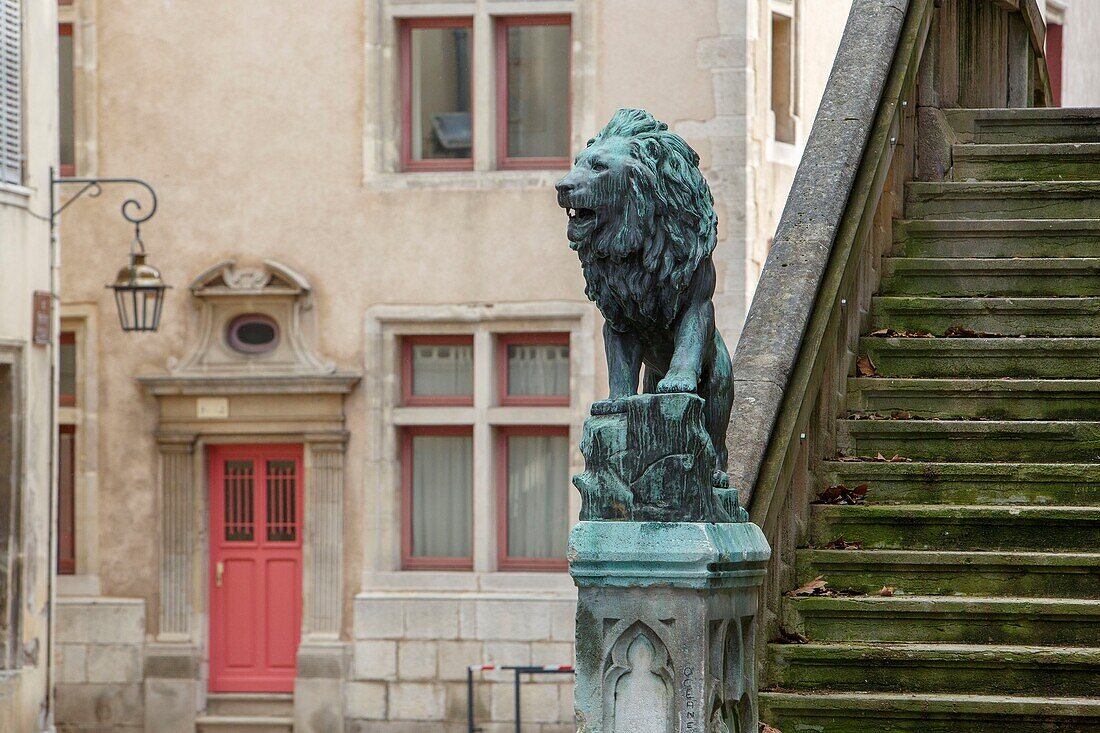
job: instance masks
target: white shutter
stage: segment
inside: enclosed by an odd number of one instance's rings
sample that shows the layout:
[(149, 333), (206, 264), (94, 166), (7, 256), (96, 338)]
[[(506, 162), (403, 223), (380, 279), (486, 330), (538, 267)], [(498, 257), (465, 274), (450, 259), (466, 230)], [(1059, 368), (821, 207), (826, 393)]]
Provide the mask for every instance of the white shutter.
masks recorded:
[(22, 78), (21, 15), (20, 0), (0, 0), (0, 182), (18, 185), (22, 183), (22, 107), (21, 82)]

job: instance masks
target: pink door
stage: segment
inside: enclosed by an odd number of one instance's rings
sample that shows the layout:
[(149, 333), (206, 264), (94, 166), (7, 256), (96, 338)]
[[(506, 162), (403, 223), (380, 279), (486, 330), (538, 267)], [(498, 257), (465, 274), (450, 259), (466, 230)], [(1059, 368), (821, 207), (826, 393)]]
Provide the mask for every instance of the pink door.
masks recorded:
[(215, 692), (292, 692), (301, 619), (302, 447), (297, 445), (215, 446), (210, 449), (211, 563), (210, 691)]

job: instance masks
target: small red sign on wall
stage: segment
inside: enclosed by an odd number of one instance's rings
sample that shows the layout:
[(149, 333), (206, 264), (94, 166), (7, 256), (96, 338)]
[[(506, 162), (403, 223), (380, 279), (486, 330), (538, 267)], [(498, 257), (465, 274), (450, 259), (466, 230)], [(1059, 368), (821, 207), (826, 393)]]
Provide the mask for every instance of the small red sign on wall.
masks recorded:
[(37, 345), (50, 344), (52, 333), (52, 294), (44, 291), (35, 291), (33, 295), (33, 343)]

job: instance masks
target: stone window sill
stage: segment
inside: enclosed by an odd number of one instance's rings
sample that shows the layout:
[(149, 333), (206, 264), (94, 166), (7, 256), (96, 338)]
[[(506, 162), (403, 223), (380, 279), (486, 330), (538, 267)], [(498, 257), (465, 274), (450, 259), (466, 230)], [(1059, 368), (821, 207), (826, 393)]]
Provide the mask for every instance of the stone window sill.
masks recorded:
[(564, 170), (521, 170), (509, 171), (482, 171), (391, 172), (374, 174), (364, 179), (364, 187), (369, 190), (386, 191), (429, 190), (543, 190), (552, 189), (554, 185), (564, 174)]
[(520, 595), (529, 594), (560, 595), (564, 597), (575, 597), (576, 590), (567, 572), (434, 572), (403, 571), (364, 574), (362, 587), (366, 593), (373, 596), (379, 593), (392, 593), (416, 595), (427, 594), (433, 595), (454, 593), (494, 595)]

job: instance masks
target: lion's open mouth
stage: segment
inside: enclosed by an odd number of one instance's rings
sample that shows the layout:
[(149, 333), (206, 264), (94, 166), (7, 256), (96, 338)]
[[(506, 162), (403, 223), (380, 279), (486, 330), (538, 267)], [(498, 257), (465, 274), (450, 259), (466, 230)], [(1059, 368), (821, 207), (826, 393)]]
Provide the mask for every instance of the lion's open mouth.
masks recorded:
[(594, 209), (566, 207), (566, 211), (568, 216), (568, 237), (571, 242), (580, 242), (589, 238), (595, 230), (598, 221), (596, 213)]

